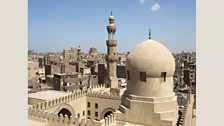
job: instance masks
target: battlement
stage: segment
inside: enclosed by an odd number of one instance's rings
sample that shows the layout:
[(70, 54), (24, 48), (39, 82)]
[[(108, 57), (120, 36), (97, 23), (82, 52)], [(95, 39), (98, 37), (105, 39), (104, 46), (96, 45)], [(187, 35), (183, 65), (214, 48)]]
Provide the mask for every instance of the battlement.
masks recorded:
[(121, 99), (119, 95), (115, 94), (111, 94), (104, 92), (105, 93), (94, 91), (93, 90), (100, 88), (105, 88), (105, 86), (101, 85), (96, 85), (98, 86), (94, 86), (90, 88), (86, 91), (74, 90), (76, 91), (70, 91), (69, 94), (66, 95), (58, 98), (47, 101), (42, 102), (32, 106), (32, 108), (39, 109), (39, 110), (43, 110), (54, 107), (55, 106), (59, 105), (63, 103), (71, 101), (85, 96), (94, 97), (102, 98), (115, 99)]
[(114, 113), (113, 113), (109, 115), (103, 119), (99, 121), (93, 120), (94, 121), (88, 120), (87, 121), (86, 126), (108, 126), (112, 125), (110, 126), (115, 125), (115, 123), (116, 117)]
[(122, 98), (118, 95), (116, 94), (111, 94), (104, 92), (105, 93), (90, 90), (88, 91), (87, 92), (87, 96), (92, 97), (106, 98), (109, 99), (118, 99), (118, 100)]
[(50, 113), (46, 111), (40, 110), (33, 108), (29, 108), (28, 111), (28, 116), (34, 117), (47, 120), (50, 123), (59, 123), (63, 125), (65, 124), (65, 126), (69, 126), (70, 124), (77, 125), (78, 125), (84, 122), (83, 118), (80, 122), (80, 119), (78, 118), (72, 117), (74, 116), (69, 117), (66, 115), (63, 116), (61, 113), (59, 117), (58, 114), (54, 113)]
[(77, 90), (78, 91), (74, 91), (74, 92), (64, 96), (51, 100), (42, 102), (32, 106), (32, 108), (39, 109), (39, 110), (43, 110), (54, 107), (55, 106), (59, 105), (63, 103), (67, 102), (80, 98), (84, 96), (86, 96), (86, 92), (85, 91), (81, 91)]
[(48, 121), (48, 123), (55, 124), (53, 123), (58, 123), (62, 126), (74, 126), (72, 125), (81, 126), (108, 126), (112, 124), (114, 124), (115, 120), (116, 119), (114, 114), (113, 113), (109, 115), (103, 119), (99, 121), (93, 120), (94, 121), (88, 120), (85, 123), (85, 119), (82, 119), (71, 116), (69, 117), (66, 115), (63, 116), (61, 113), (59, 117), (58, 114), (45, 111), (33, 108), (30, 107), (28, 110), (28, 116), (34, 117)]
[(91, 85), (89, 89), (88, 90), (94, 89), (105, 88), (107, 87), (104, 85)]

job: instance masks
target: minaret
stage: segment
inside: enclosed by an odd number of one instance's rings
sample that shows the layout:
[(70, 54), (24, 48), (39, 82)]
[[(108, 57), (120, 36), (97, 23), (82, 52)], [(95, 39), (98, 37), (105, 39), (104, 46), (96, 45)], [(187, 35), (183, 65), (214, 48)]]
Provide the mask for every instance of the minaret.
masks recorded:
[(116, 25), (115, 27), (114, 20), (114, 16), (112, 16), (112, 12), (111, 10), (111, 14), (109, 18), (109, 25), (107, 26), (108, 36), (108, 40), (106, 41), (107, 49), (107, 54), (106, 58), (107, 64), (107, 71), (106, 86), (112, 88), (110, 89), (114, 89), (118, 88), (117, 70), (116, 65), (117, 67), (117, 62), (118, 58), (116, 53), (116, 49), (117, 41), (115, 39)]
[(79, 61), (81, 61), (80, 54), (81, 56), (81, 50), (80, 45), (77, 50), (78, 58), (77, 56), (77, 61), (81, 62)]

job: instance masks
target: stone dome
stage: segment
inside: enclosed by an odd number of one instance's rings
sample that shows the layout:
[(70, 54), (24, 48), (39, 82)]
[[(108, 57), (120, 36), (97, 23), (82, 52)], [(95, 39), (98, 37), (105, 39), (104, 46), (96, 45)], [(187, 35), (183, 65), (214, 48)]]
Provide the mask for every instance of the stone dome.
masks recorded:
[(127, 69), (143, 72), (146, 72), (147, 77), (161, 77), (161, 72), (166, 72), (166, 76), (168, 77), (173, 76), (175, 68), (175, 61), (172, 54), (170, 52), (165, 46), (158, 42), (154, 40), (149, 39), (145, 41), (144, 41), (136, 46), (130, 53), (127, 58), (126, 61), (126, 65)]
[(136, 46), (129, 54), (127, 57), (126, 61), (127, 81), (127, 93), (130, 94), (138, 96), (149, 97), (163, 97), (172, 96), (173, 94), (173, 76), (175, 69), (175, 61), (172, 54), (170, 52), (165, 46), (158, 42), (154, 40), (149, 39), (145, 41), (144, 41)]

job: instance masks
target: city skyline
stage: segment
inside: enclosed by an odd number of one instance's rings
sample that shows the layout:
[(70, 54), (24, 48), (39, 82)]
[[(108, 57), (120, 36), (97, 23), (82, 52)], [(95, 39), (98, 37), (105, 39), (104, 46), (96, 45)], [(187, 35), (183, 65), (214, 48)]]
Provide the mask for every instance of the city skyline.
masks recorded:
[(117, 52), (128, 52), (140, 42), (148, 38), (149, 27), (151, 29), (152, 39), (157, 40), (166, 45), (171, 52), (191, 51), (195, 51), (196, 46), (195, 39), (195, 0), (171, 0), (167, 1), (157, 0), (124, 0), (120, 1), (116, 0), (112, 2), (110, 1), (94, 1), (84, 0), (70, 1), (72, 0), (64, 1), (56, 0), (40, 1), (28, 0), (28, 32), (28, 49), (40, 52), (62, 52), (63, 49), (80, 46), (83, 52), (88, 52), (90, 47), (96, 47), (99, 52), (106, 53), (106, 46), (105, 42), (107, 39), (107, 34), (106, 27), (108, 24), (108, 18), (112, 9), (115, 19), (115, 24), (117, 28), (115, 39), (118, 41)]

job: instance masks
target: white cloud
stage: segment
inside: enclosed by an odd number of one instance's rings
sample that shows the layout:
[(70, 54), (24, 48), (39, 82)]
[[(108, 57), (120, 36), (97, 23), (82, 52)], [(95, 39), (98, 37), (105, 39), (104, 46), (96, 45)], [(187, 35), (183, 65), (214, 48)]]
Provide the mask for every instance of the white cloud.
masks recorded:
[(160, 5), (157, 3), (156, 3), (152, 5), (150, 9), (152, 10), (150, 11), (159, 11), (160, 9)]
[(144, 0), (139, 0), (139, 1), (141, 4), (147, 2)]

